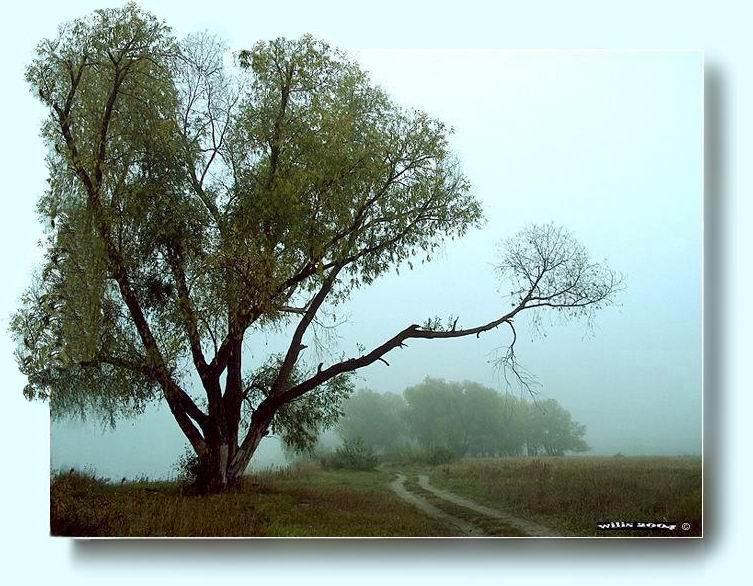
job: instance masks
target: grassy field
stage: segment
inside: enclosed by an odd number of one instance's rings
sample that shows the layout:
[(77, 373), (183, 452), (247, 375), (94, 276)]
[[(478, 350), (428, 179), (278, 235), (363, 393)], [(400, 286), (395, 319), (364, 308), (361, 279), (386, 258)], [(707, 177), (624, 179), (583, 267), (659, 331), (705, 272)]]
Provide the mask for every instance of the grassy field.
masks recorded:
[[(436, 466), (386, 464), (382, 469), (369, 472), (324, 469), (312, 463), (298, 465), (287, 470), (262, 473), (247, 477), (239, 490), (216, 496), (186, 496), (175, 482), (137, 482), (112, 484), (78, 473), (57, 474), (51, 485), (51, 530), (53, 535), (100, 536), (456, 536), (458, 531), (430, 518), (400, 499), (387, 487), (396, 470), (407, 475), (406, 488), (446, 512), (476, 524), (488, 535), (520, 536), (515, 530), (434, 497), (416, 484), (416, 474), (428, 474), (431, 484), (478, 502), (548, 526), (562, 536), (696, 536), (701, 534), (701, 466), (699, 458), (566, 457), (533, 459), (515, 458), (464, 459)], [(605, 521), (677, 522), (676, 531), (600, 531), (595, 524)], [(690, 523), (690, 530), (681, 530), (680, 523)]]
[(453, 534), (451, 530), (427, 517), (401, 501), (387, 487), (391, 474), (382, 471), (362, 472), (326, 471), (312, 464), (283, 471), (258, 474), (248, 477), (239, 491), (213, 496), (184, 496), (176, 482), (148, 482), (113, 484), (105, 483), (77, 473), (59, 475), (51, 484), (51, 531), (53, 535), (86, 536), (268, 536), (276, 537), (299, 536), (447, 536)]
[[(521, 458), (491, 459), (465, 459), (439, 466), (422, 468), (435, 485), (476, 500), (491, 507), (496, 507), (555, 528), (564, 535), (593, 536), (700, 536), (702, 531), (702, 492), (701, 459), (694, 457), (567, 457), (534, 459)], [(605, 521), (677, 522), (679, 527), (674, 531), (618, 531), (597, 529), (597, 523)], [(690, 523), (690, 529), (682, 530), (681, 523)]]

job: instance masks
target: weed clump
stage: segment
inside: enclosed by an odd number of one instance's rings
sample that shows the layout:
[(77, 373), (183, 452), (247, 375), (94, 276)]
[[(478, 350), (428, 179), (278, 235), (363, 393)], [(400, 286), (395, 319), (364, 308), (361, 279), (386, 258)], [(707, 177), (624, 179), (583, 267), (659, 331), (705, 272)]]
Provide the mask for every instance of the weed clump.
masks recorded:
[(67, 472), (57, 472), (52, 475), (50, 487), (51, 504), (50, 511), (50, 527), (52, 535), (67, 536), (95, 536), (108, 535), (117, 520), (113, 514), (98, 505), (105, 497), (110, 480), (98, 476), (92, 472), (71, 469)]

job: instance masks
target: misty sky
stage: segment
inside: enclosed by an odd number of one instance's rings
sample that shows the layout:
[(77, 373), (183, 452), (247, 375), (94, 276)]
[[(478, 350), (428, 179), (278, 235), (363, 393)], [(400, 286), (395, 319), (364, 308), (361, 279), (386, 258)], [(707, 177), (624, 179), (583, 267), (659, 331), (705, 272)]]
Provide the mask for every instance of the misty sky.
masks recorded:
[[(370, 349), (409, 324), (434, 316), (460, 315), (459, 325), (469, 327), (497, 318), (505, 307), (493, 269), (498, 242), (531, 222), (554, 221), (567, 227), (595, 256), (626, 276), (620, 306), (600, 313), (590, 334), (583, 323), (546, 326), (546, 337), (532, 335), (524, 319), (518, 319), (518, 358), (541, 381), (540, 396), (559, 400), (587, 430), (586, 438), (594, 453), (657, 454), (701, 453), (701, 329), (702, 57), (700, 53), (450, 50), (355, 50), (351, 53), (400, 104), (422, 108), (454, 128), (453, 147), (488, 217), (486, 227), (448, 245), (434, 262), (382, 278), (372, 287), (356, 292), (345, 308), (348, 319), (332, 342), (332, 357), (356, 354), (356, 342)], [(167, 409), (155, 409), (111, 432), (96, 422), (65, 421), (52, 425), (52, 467), (91, 466), (111, 477), (166, 474), (186, 443)], [(491, 361), (495, 350), (510, 340), (508, 330), (499, 330), (475, 339), (416, 341), (388, 355), (389, 367), (379, 362), (359, 372), (359, 386), (397, 393), (428, 375), (453, 380), (469, 379), (503, 390), (506, 386)], [(45, 180), (42, 146), (36, 132), (43, 112), (28, 93), (16, 115), (24, 119), (20, 148), (27, 149), (28, 172), (36, 177), (17, 194), (12, 220), (2, 222), (20, 244), (13, 275), (3, 294), (4, 323), (38, 256), (35, 244), (41, 233), (32, 209)], [(246, 345), (256, 365), (267, 354), (284, 348), (285, 336), (254, 334)], [(221, 31), (233, 47), (249, 46), (254, 40), (241, 28)], [(274, 440), (265, 440), (256, 465), (270, 464), (279, 453)], [(204, 27), (198, 22), (176, 33), (181, 34)], [(174, 24), (173, 15), (159, 13)]]

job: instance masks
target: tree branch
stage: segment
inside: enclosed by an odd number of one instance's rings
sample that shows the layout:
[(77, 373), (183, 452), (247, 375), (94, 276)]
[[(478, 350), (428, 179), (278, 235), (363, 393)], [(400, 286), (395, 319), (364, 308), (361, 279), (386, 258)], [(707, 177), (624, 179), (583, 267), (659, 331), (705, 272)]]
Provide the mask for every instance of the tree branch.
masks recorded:
[(275, 395), (281, 392), (296, 363), (303, 348), (302, 342), (304, 334), (315, 317), (317, 312), (332, 289), (342, 266), (339, 266), (332, 269), (325, 279), (320, 289), (311, 301), (308, 308), (305, 312), (294, 333), (284, 359), (277, 376), (271, 388), (271, 395)]
[(179, 251), (168, 246), (166, 252), (166, 257), (175, 281), (177, 289), (180, 310), (183, 315), (193, 360), (195, 366), (200, 376), (203, 378), (207, 371), (207, 365), (205, 357), (201, 347), (201, 337), (199, 332), (197, 320), (193, 305), (191, 301), (181, 256)]
[(510, 320), (525, 307), (522, 303), (512, 311), (494, 320), (476, 327), (458, 330), (440, 331), (426, 330), (422, 329), (416, 324), (410, 325), (388, 340), (368, 353), (355, 358), (351, 358), (320, 370), (314, 375), (308, 379), (275, 396), (271, 396), (261, 403), (257, 411), (264, 413), (268, 411), (273, 413), (281, 406), (339, 375), (359, 369), (381, 360), (385, 354), (396, 348), (403, 346), (405, 341), (409, 339), (443, 339), (456, 338), (479, 334), (493, 329)]

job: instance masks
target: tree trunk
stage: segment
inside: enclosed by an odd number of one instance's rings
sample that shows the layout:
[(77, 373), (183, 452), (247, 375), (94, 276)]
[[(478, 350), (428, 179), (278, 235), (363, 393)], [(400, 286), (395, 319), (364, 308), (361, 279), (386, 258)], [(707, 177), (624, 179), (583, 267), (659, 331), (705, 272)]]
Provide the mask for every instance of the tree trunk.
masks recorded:
[(240, 478), (243, 474), (248, 466), (251, 458), (257, 449), (261, 441), (267, 434), (268, 425), (258, 425), (249, 430), (248, 435), (244, 440), (240, 447), (235, 451), (235, 455), (230, 462), (228, 470), (229, 475), (234, 478)]
[(209, 493), (215, 493), (222, 492), (231, 486), (231, 480), (236, 480), (230, 478), (228, 472), (228, 458), (229, 448), (227, 443), (221, 442), (210, 444), (206, 460), (202, 466), (203, 478), (199, 478), (199, 487), (202, 492)]
[(208, 442), (208, 451), (200, 457), (195, 480), (197, 493), (206, 494), (216, 494), (237, 487), (252, 457), (266, 433), (266, 427), (260, 426), (249, 431), (249, 435), (240, 447), (229, 443), (217, 440)]

